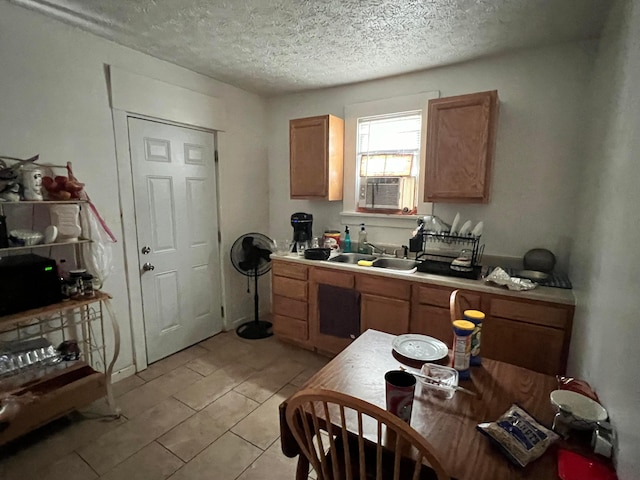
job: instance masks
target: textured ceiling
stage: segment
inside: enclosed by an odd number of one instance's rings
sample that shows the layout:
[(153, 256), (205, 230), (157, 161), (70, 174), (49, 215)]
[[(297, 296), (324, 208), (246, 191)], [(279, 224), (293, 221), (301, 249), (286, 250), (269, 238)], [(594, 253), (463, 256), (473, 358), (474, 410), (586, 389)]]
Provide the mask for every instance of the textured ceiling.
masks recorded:
[(363, 81), (435, 67), (522, 48), (559, 43), (598, 36), (611, 3), (607, 0), (242, 0), (8, 0), (13, 3), (36, 10), (126, 46), (251, 91), (271, 95)]

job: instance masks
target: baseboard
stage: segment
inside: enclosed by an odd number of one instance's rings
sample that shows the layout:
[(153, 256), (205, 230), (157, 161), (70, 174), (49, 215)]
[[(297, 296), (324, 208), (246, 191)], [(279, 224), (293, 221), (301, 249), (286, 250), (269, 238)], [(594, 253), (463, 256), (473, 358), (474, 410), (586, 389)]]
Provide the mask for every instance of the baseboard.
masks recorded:
[(112, 373), (112, 383), (115, 383), (126, 378), (135, 374), (136, 370), (135, 365), (131, 365)]

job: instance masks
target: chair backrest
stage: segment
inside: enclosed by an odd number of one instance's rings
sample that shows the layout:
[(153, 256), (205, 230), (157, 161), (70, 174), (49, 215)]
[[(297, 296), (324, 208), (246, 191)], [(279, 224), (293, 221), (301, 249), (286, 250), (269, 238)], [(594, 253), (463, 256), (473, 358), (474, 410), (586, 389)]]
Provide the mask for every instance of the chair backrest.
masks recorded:
[(301, 390), (288, 400), (286, 410), (286, 420), (302, 452), (316, 471), (318, 480), (363, 480), (371, 478), (378, 480), (424, 479), (423, 459), (433, 471), (428, 471), (430, 478), (441, 480), (450, 478), (433, 452), (433, 447), (415, 430), (390, 412), (357, 398), (338, 392), (321, 389)]
[(451, 321), (459, 320), (464, 318), (463, 314), (465, 310), (473, 309), (472, 306), (459, 290), (454, 290), (450, 296), (450, 311)]

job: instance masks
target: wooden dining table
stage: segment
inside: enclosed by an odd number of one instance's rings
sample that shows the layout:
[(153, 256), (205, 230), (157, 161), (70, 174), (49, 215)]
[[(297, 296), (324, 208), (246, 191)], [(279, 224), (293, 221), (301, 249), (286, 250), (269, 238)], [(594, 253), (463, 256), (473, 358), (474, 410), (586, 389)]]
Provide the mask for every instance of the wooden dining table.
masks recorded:
[[(452, 399), (438, 398), (418, 381), (416, 388), (410, 425), (430, 443), (448, 474), (457, 480), (557, 479), (556, 456), (552, 449), (524, 468), (511, 464), (498, 448), (475, 428), (479, 423), (497, 420), (515, 402), (546, 426), (550, 426), (554, 416), (549, 399), (549, 393), (558, 387), (554, 377), (498, 361), (483, 359), (481, 366), (471, 367), (471, 379), (459, 382), (461, 386), (476, 392), (477, 396), (456, 392)], [(393, 351), (392, 343), (396, 336), (373, 330), (367, 330), (305, 383), (301, 388), (323, 388), (348, 394), (383, 408), (386, 404), (384, 374), (390, 370), (397, 370), (403, 363), (413, 366), (417, 366)], [(301, 453), (284, 417), (287, 404), (286, 399), (280, 406), (281, 451), (288, 457), (294, 457)]]

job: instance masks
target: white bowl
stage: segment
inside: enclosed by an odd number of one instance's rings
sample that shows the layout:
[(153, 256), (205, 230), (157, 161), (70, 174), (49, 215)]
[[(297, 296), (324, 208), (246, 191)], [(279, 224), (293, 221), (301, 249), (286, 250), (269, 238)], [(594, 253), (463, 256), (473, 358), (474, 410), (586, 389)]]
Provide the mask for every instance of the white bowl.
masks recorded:
[(550, 393), (551, 403), (557, 413), (560, 409), (560, 405), (566, 410), (571, 412), (567, 416), (569, 425), (573, 428), (583, 430), (589, 430), (595, 428), (597, 422), (606, 420), (608, 416), (606, 409), (593, 400), (585, 396), (575, 392), (567, 390), (556, 390)]
[(43, 239), (44, 235), (42, 233), (29, 230), (21, 229), (17, 229), (9, 231), (9, 239), (17, 246), (30, 246), (39, 244)]

